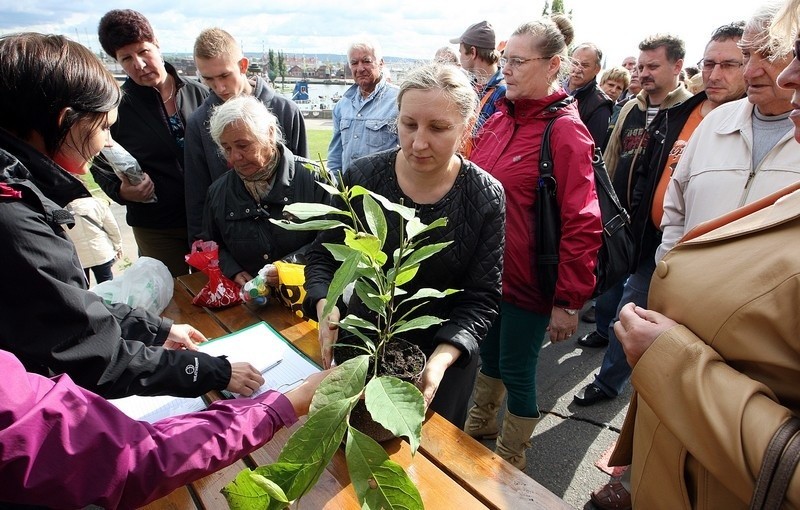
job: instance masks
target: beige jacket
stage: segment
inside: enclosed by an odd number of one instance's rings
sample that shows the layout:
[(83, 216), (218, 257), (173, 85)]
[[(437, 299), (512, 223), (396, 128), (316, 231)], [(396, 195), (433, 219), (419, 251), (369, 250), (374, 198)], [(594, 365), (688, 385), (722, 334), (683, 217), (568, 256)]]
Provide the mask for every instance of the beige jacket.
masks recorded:
[(660, 260), (666, 252), (674, 246), (683, 235), (697, 225), (726, 213), (800, 180), (800, 145), (793, 138), (793, 129), (788, 130), (778, 143), (767, 153), (757, 168), (752, 168), (753, 129), (752, 118), (754, 106), (745, 98), (718, 107), (708, 114), (692, 134), (668, 187), (664, 201), (664, 213), (662, 221), (662, 243), (656, 252), (656, 260)]
[[(679, 245), (658, 263), (650, 289), (649, 306), (682, 324), (662, 334), (645, 353), (631, 374), (636, 392), (611, 463), (623, 464), (632, 457), (632, 490), (635, 509), (744, 509), (748, 506), (767, 446), (777, 428), (793, 414), (800, 415), (800, 258), (797, 247), (800, 236), (800, 192), (794, 192), (774, 205)], [(787, 492), (787, 508), (800, 508), (800, 476), (796, 472)]]
[(88, 268), (103, 264), (113, 259), (121, 249), (121, 233), (107, 202), (93, 197), (75, 199), (67, 207), (73, 214), (75, 218), (75, 226), (71, 229), (67, 229), (67, 233), (73, 242), (83, 267)]

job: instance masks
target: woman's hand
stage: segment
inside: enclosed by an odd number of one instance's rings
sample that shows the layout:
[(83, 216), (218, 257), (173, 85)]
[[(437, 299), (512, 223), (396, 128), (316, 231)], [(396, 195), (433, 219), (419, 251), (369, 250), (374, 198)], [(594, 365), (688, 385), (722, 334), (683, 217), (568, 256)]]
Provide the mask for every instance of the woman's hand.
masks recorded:
[(614, 324), (614, 332), (623, 346), (629, 366), (634, 367), (641, 357), (646, 351), (662, 333), (677, 325), (676, 322), (657, 312), (638, 307), (633, 303), (628, 303), (620, 310), (619, 321)]
[(165, 341), (162, 347), (175, 350), (180, 349), (197, 350), (197, 344), (206, 342), (207, 338), (200, 332), (193, 327), (187, 324), (173, 324)]
[(320, 371), (309, 376), (297, 387), (287, 392), (285, 395), (294, 408), (295, 412), (298, 417), (308, 414), (311, 401), (316, 390), (320, 383), (330, 372), (330, 370)]
[(427, 410), (435, 396), (445, 372), (458, 358), (462, 353), (455, 345), (441, 343), (437, 347), (428, 359), (420, 380), (417, 385), (422, 393), (425, 404), (425, 409)]
[(254, 278), (246, 271), (241, 271), (235, 275), (233, 281), (239, 285), (243, 287), (247, 283)]
[(264, 379), (261, 373), (249, 363), (243, 362), (231, 363), (231, 378), (225, 390), (246, 396), (252, 395), (260, 386), (264, 384)]
[(120, 175), (121, 184), (119, 193), (120, 197), (129, 202), (148, 202), (153, 199), (155, 192), (154, 184), (147, 173), (143, 173), (142, 180), (139, 184), (134, 186), (125, 175)]
[(563, 341), (571, 337), (577, 329), (578, 315), (569, 315), (563, 308), (557, 307), (553, 307), (551, 314), (549, 326), (546, 329), (549, 333), (550, 342), (555, 343)]
[(334, 306), (331, 312), (326, 318), (321, 315), (328, 300), (322, 299), (317, 302), (317, 316), (319, 319), (319, 324), (318, 328), (319, 334), (319, 340), (323, 364), (323, 369), (330, 369), (333, 361), (332, 355), (333, 345), (337, 342), (338, 338), (340, 314), (338, 307)]

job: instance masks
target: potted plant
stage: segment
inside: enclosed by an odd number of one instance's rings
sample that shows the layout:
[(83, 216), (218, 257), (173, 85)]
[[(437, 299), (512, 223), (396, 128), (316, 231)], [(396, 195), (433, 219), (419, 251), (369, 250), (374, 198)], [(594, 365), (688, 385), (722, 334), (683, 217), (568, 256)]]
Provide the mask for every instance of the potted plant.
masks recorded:
[[(414, 317), (414, 312), (431, 300), (442, 298), (458, 291), (423, 288), (409, 296), (403, 289), (416, 275), (421, 263), (447, 246), (450, 242), (426, 244), (426, 233), (447, 224), (445, 217), (426, 225), (421, 222), (413, 209), (393, 202), (360, 186), (336, 186), (329, 177), (322, 185), (342, 208), (321, 204), (300, 203), (287, 206), (285, 211), (299, 221), (271, 220), (287, 229), (298, 230), (343, 229), (343, 240), (339, 243), (326, 243), (325, 247), (340, 264), (330, 284), (322, 316), (327, 316), (349, 286), (372, 314), (371, 318), (347, 315), (338, 323), (354, 340), (347, 347), (363, 353), (340, 363), (320, 385), (312, 401), (307, 421), (291, 436), (275, 463), (242, 472), (223, 491), (231, 508), (278, 509), (299, 498), (313, 487), (343, 440), (348, 468), (358, 498), (364, 508), (423, 508), (419, 492), (401, 466), (391, 461), (379, 443), (353, 426), (351, 420), (353, 409), (362, 401), (372, 418), (393, 435), (408, 439), (413, 456), (419, 445), (425, 407), (422, 395), (415, 385), (390, 375), (379, 375), (387, 350), (399, 342), (399, 337), (405, 332), (441, 324), (443, 319), (426, 315)], [(399, 215), (402, 229), (399, 246), (391, 250), (386, 246), (387, 228), (386, 213)], [(364, 220), (355, 208), (360, 204)]]

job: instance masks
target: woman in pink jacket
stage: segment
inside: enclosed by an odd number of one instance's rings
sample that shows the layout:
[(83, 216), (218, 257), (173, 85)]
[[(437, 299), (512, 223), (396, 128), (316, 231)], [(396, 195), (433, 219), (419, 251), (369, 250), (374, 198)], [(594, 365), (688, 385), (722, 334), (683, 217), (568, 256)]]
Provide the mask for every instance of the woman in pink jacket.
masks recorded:
[[(593, 271), (600, 242), (601, 224), (592, 168), (593, 141), (579, 117), (577, 108), (560, 85), (559, 79), (570, 66), (567, 51), (573, 35), (571, 23), (563, 15), (521, 25), (508, 40), (501, 63), (507, 86), (506, 99), (498, 103), (498, 111), (483, 125), (470, 159), (504, 184), (507, 200), (507, 212), (501, 311), (481, 347), (482, 367), (476, 383), (475, 406), (471, 409), (465, 430), (475, 438), (497, 438), (496, 453), (521, 469), (526, 466), (525, 451), (540, 416), (536, 396), (536, 363), (547, 331), (552, 342), (562, 341), (573, 335), (577, 327), (577, 311), (591, 295), (595, 284)], [(550, 143), (561, 223), (558, 276), (553, 296), (543, 291), (536, 274), (535, 218), (539, 155), (545, 126), (555, 117)], [(497, 411), (508, 390), (508, 409), (500, 432), (497, 422)]]

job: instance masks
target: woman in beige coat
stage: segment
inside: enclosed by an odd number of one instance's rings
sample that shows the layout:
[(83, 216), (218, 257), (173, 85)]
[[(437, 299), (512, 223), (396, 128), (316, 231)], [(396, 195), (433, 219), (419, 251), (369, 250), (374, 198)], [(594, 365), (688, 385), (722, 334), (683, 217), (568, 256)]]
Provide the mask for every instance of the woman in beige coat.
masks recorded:
[[(611, 464), (631, 464), (633, 508), (656, 509), (746, 509), (757, 491), (769, 446), (778, 429), (800, 417), (800, 260), (797, 241), (800, 237), (800, 182), (774, 195), (698, 227), (659, 262), (650, 288), (649, 311), (627, 304), (614, 328), (633, 370), (631, 381), (636, 391)], [(782, 87), (794, 89), (792, 120), (796, 126), (795, 139), (800, 140), (800, 65), (796, 56), (777, 81)], [(788, 465), (788, 483), (781, 508), (800, 508), (800, 479), (789, 446), (778, 459)], [(797, 34), (799, 0), (791, 0), (774, 28), (786, 25)], [(795, 447), (800, 447), (800, 433), (789, 436)], [(778, 485), (774, 477), (768, 487), (774, 492)], [(800, 51), (800, 37), (794, 45)]]

